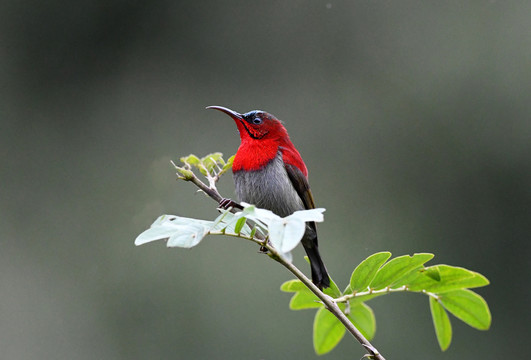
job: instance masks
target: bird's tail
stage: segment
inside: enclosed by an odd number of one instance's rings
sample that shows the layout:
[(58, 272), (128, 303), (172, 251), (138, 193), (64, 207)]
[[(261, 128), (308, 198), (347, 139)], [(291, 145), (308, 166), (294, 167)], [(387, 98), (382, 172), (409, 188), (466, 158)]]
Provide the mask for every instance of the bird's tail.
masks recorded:
[(303, 246), (310, 261), (312, 282), (320, 289), (326, 288), (330, 287), (330, 279), (325, 266), (320, 256), (316, 242), (310, 246)]

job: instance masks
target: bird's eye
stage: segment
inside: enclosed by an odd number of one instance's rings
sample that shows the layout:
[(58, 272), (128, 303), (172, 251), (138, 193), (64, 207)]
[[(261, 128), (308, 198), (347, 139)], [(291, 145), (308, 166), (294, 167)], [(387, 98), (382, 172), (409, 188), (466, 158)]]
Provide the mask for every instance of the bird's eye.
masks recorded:
[(262, 123), (262, 119), (261, 119), (257, 117), (252, 120), (253, 124), (258, 125)]

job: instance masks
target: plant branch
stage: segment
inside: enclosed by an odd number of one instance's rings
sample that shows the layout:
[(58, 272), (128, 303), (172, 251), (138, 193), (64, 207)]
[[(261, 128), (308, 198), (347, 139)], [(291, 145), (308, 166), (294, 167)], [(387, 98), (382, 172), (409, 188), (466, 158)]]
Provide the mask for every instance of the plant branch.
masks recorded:
[[(348, 302), (351, 299), (358, 297), (366, 296), (371, 295), (381, 295), (396, 292), (413, 292), (405, 285), (398, 288), (393, 288), (387, 287), (383, 289), (377, 290), (370, 290), (362, 292), (358, 292), (353, 294), (347, 294), (333, 300), (336, 303)], [(423, 290), (419, 291), (439, 301), (439, 297), (437, 294), (429, 292)], [(415, 292), (420, 292), (418, 291), (412, 291)]]
[(221, 231), (210, 231), (209, 234), (212, 235), (224, 235), (233, 237), (242, 238), (253, 242), (261, 246), (263, 246), (264, 245), (262, 240), (259, 240), (253, 237), (251, 237), (236, 233), (232, 233)]
[(218, 203), (223, 199), (215, 187), (212, 186), (210, 187), (205, 184), (194, 175), (194, 176), (190, 181), (197, 186), (204, 192)]
[(178, 174), (179, 178), (185, 181), (189, 181), (196, 185), (199, 189), (209, 196), (218, 203), (222, 200), (222, 198), (214, 184), (219, 180), (219, 176), (212, 177), (211, 175), (207, 176), (210, 186), (208, 186), (200, 180), (192, 171), (188, 169), (183, 169), (187, 172), (182, 172), (183, 168), (179, 167), (172, 161), (171, 162), (173, 165), (179, 172)]
[(313, 292), (322, 302), (325, 307), (339, 320), (358, 342), (360, 342), (370, 353), (373, 359), (382, 360), (386, 359), (378, 351), (361, 333), (352, 323), (339, 307), (334, 299), (320, 290), (311, 280), (294, 265), (283, 258), (273, 247), (268, 244), (265, 246), (271, 254), (270, 256), (285, 267), (291, 272)]
[[(302, 282), (321, 300), (323, 304), (345, 327), (360, 344), (365, 347), (369, 353), (368, 357), (377, 360), (386, 360), (378, 351), (361, 333), (352, 323), (339, 307), (336, 303), (349, 300), (344, 296), (338, 299), (334, 299), (323, 292), (299, 269), (294, 265), (286, 260), (278, 253), (276, 249), (267, 242), (244, 236), (240, 234), (220, 232), (218, 233), (230, 236), (240, 237), (254, 242), (264, 247), (269, 251), (268, 255), (273, 259), (281, 264), (293, 274)], [(219, 176), (212, 177), (208, 176), (210, 186), (208, 186), (196, 177), (192, 170), (179, 178), (186, 181), (190, 181), (198, 187), (202, 191), (218, 203), (223, 199), (214, 184), (219, 180)], [(213, 232), (210, 234), (218, 234)]]

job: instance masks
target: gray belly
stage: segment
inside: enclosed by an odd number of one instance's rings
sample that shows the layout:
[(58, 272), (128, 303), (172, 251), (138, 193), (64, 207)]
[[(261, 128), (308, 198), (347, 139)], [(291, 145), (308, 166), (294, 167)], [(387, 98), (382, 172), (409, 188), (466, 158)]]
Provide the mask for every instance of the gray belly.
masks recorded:
[(295, 211), (304, 209), (303, 203), (292, 184), (287, 173), (280, 152), (275, 158), (262, 169), (254, 171), (239, 171), (233, 174), (235, 183), (236, 193), (240, 201), (243, 201), (272, 211), (276, 214), (283, 217), (290, 215)]

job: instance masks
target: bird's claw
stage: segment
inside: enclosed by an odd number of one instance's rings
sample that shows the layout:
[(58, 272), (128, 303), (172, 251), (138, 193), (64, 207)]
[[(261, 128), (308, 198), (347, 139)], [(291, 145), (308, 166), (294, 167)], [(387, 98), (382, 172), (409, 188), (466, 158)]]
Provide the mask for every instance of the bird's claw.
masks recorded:
[(243, 210), (243, 207), (239, 204), (235, 202), (232, 199), (222, 198), (219, 203), (219, 207), (225, 210), (227, 210), (231, 207), (237, 209)]

